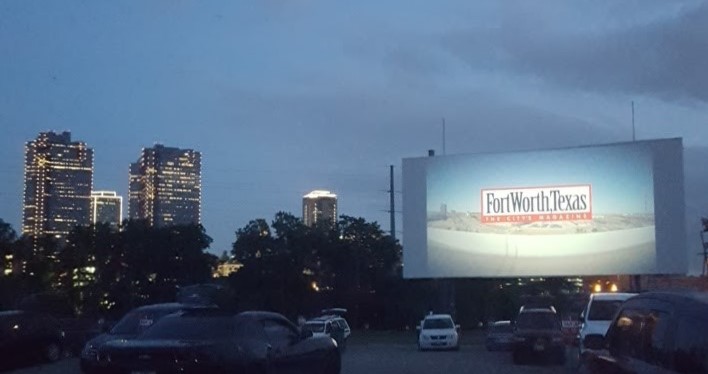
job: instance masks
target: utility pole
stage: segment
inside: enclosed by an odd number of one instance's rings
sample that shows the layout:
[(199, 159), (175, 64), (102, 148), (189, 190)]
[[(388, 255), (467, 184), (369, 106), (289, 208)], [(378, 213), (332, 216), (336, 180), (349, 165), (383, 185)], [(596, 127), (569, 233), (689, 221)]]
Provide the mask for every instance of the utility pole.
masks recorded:
[(635, 116), (634, 101), (631, 101), (631, 105), (632, 121), (632, 140), (633, 142), (636, 141), (636, 137), (635, 120)]
[(390, 190), (388, 191), (390, 196), (390, 235), (395, 242), (396, 238), (395, 213), (395, 200), (394, 177), (394, 165), (390, 165)]
[(443, 155), (446, 155), (446, 126), (445, 119), (443, 116), (442, 121), (442, 151)]
[(702, 268), (702, 276), (708, 275), (708, 243), (707, 239), (705, 235), (708, 231), (708, 218), (703, 217), (701, 220), (702, 222), (702, 230), (700, 234), (701, 236), (703, 261)]

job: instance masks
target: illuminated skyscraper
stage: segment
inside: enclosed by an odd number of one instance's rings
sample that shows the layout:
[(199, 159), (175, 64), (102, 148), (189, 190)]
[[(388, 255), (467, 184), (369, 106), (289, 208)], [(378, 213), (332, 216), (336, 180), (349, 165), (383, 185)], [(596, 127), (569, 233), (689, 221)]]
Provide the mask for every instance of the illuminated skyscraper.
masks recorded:
[(106, 223), (117, 227), (121, 222), (122, 218), (122, 197), (113, 191), (93, 191), (91, 194), (91, 223), (95, 224), (100, 223)]
[(318, 222), (323, 221), (333, 225), (337, 220), (337, 195), (329, 191), (321, 190), (315, 190), (303, 196), (303, 223), (308, 226), (313, 226)]
[(83, 142), (78, 141), (72, 142), (70, 132), (55, 133), (51, 132), (41, 132), (37, 138), (26, 143), (25, 152), (23, 219), (22, 233), (33, 236), (36, 240), (45, 235), (50, 235), (63, 240), (74, 227), (90, 224), (90, 198), (92, 187), (93, 165), (93, 150)]
[(129, 187), (129, 218), (147, 220), (151, 226), (166, 226), (182, 224), (200, 223), (201, 181), (201, 153), (190, 149), (181, 149), (157, 145), (151, 148), (143, 149), (140, 159), (130, 166)]

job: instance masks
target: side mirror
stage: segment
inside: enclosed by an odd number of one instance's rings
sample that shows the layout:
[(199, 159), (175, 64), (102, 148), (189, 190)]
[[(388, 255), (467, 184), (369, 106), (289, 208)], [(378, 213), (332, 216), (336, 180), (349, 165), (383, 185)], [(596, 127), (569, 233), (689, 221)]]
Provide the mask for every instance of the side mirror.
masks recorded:
[(457, 324), (455, 325), (455, 329), (459, 332), (461, 329), (461, 325)]
[(419, 326), (416, 326), (416, 330), (419, 331), (421, 330), (421, 326), (417, 325)]

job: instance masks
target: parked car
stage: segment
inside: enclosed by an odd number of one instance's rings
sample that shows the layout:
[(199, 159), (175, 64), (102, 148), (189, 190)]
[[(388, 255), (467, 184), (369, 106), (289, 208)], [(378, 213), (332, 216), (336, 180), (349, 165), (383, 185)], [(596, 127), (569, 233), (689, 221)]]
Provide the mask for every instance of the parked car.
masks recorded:
[(337, 323), (343, 329), (345, 334), (345, 338), (348, 338), (351, 334), (351, 330), (349, 325), (347, 321), (343, 316), (347, 313), (347, 309), (341, 308), (332, 308), (330, 309), (326, 309), (322, 310), (322, 314), (321, 318), (329, 318)]
[(487, 351), (507, 350), (511, 350), (513, 339), (513, 327), (511, 321), (496, 321), (489, 325), (488, 328), (485, 344)]
[(565, 350), (561, 328), (560, 320), (554, 308), (526, 308), (522, 308), (516, 319), (514, 326), (512, 354), (514, 364), (521, 364), (531, 357), (536, 357), (549, 358), (561, 364), (565, 362)]
[(592, 348), (596, 349), (593, 354), (588, 356), (587, 363), (590, 373), (688, 373), (703, 374), (708, 373), (708, 293), (684, 292), (648, 292), (632, 297), (622, 304), (607, 333), (604, 344), (595, 346), (601, 342), (592, 342)]
[(109, 330), (95, 337), (87, 342), (81, 352), (80, 357), (80, 367), (83, 372), (92, 374), (98, 372), (105, 367), (105, 363), (99, 362), (97, 355), (100, 346), (110, 341), (117, 340), (125, 340), (134, 338), (165, 316), (176, 312), (198, 308), (212, 308), (214, 307), (179, 303), (164, 303), (144, 306), (134, 309), (127, 314)]
[(334, 340), (328, 337), (313, 337), (309, 332), (302, 332), (292, 323), (280, 314), (268, 312), (244, 312), (237, 315), (217, 310), (193, 310), (171, 314), (161, 319), (137, 338), (130, 340), (113, 340), (99, 347), (98, 358), (107, 364), (107, 368), (113, 372), (128, 373), (134, 372), (147, 373), (164, 372), (175, 373), (315, 373), (336, 374), (340, 373), (340, 354)]
[(0, 363), (5, 364), (9, 361), (27, 360), (38, 361), (55, 362), (62, 358), (65, 351), (65, 336), (57, 320), (45, 314), (18, 310), (0, 312)]
[(350, 334), (349, 324), (342, 317), (336, 316), (322, 316), (306, 321), (302, 328), (310, 332), (317, 337), (330, 337), (335, 340), (340, 348), (342, 352), (346, 347), (347, 340)]
[(54, 292), (44, 292), (31, 294), (26, 296), (19, 301), (16, 306), (16, 310), (21, 310), (36, 315), (45, 316), (58, 324), (60, 330), (64, 333), (63, 344), (63, 349), (65, 354), (74, 354), (78, 355), (85, 343), (89, 340), (97, 335), (101, 332), (96, 319), (77, 316), (66, 294)]
[(460, 326), (455, 324), (451, 316), (447, 314), (430, 314), (423, 319), (418, 327), (418, 346), (419, 350), (437, 349), (451, 349), (458, 350), (460, 346), (459, 338)]
[[(628, 299), (636, 295), (633, 293), (596, 293), (591, 295), (587, 305), (580, 317), (581, 324), (578, 336), (578, 362), (581, 362), (586, 352), (588, 346), (587, 341), (592, 346), (601, 346), (605, 336), (613, 319), (621, 304)], [(596, 340), (593, 344), (592, 340)]]

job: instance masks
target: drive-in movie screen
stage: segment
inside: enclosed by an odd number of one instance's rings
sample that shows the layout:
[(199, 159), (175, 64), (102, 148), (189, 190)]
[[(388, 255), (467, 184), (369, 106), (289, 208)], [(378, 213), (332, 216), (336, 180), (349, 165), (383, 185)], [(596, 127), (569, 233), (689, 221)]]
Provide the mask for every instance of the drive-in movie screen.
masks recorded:
[[(475, 276), (483, 277), (586, 274), (639, 274), (681, 271), (679, 261), (662, 268), (657, 266), (657, 231), (668, 236), (683, 237), (683, 225), (670, 221), (672, 214), (683, 219), (682, 150), (680, 139), (522, 152), (437, 156), (404, 160), (404, 255), (406, 275), (410, 277), (452, 277)], [(672, 247), (662, 250), (669, 256)], [(662, 208), (658, 219), (657, 205)], [(684, 249), (676, 247), (677, 254)]]

